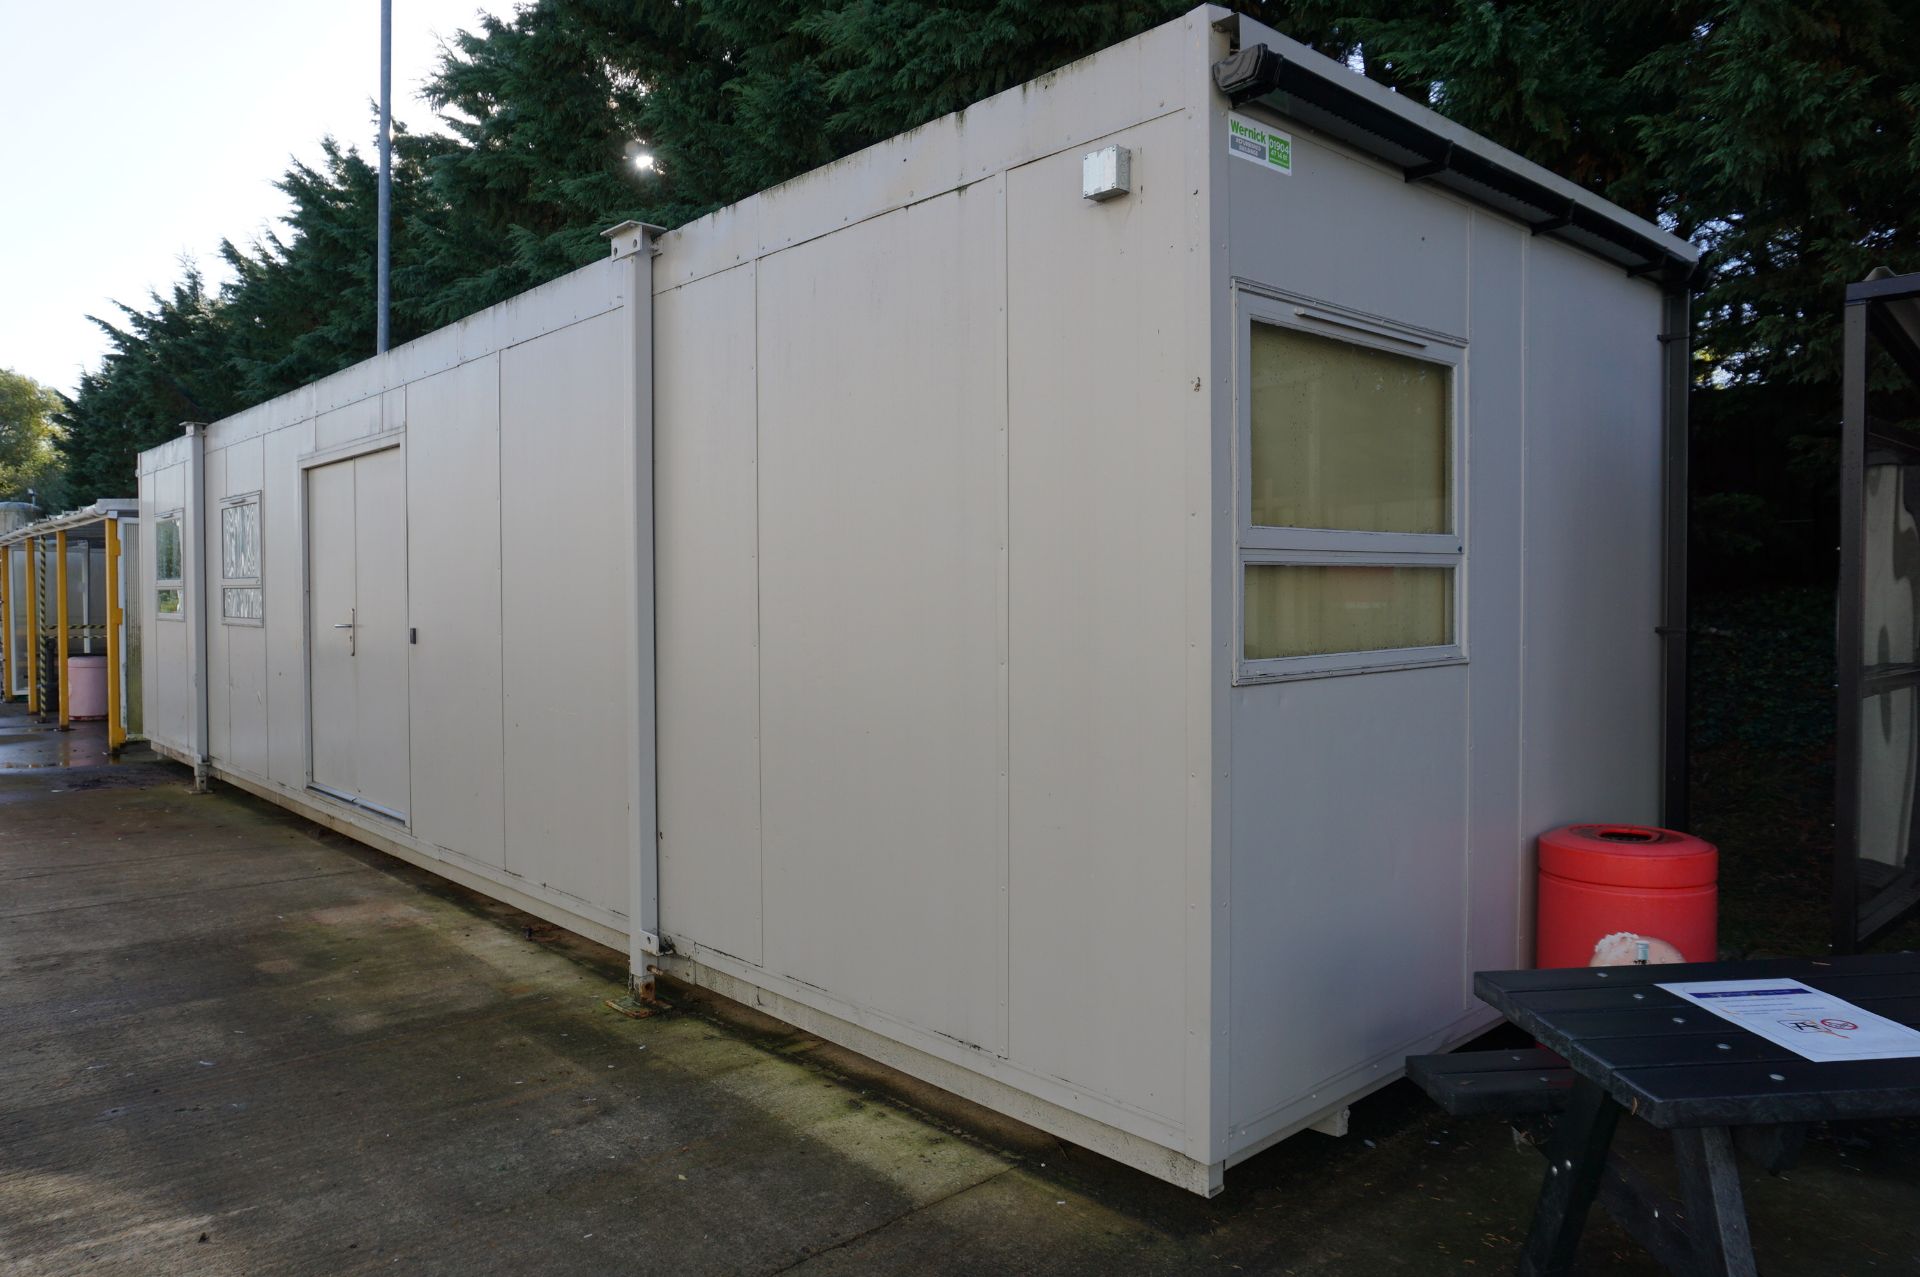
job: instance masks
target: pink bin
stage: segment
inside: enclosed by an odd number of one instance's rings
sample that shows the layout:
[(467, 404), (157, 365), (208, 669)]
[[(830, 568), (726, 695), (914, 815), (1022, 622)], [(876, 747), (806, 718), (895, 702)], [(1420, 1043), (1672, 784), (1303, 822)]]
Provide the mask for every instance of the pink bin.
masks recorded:
[(68, 660), (69, 686), (69, 717), (74, 720), (104, 719), (107, 712), (107, 664), (105, 655), (71, 655)]

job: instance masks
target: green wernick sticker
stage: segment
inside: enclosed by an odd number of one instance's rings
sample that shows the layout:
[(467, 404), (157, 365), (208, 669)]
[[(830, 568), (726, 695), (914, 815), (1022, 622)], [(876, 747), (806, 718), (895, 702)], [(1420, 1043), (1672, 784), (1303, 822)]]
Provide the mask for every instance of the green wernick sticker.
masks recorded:
[(1227, 143), (1230, 153), (1275, 172), (1290, 175), (1292, 171), (1292, 140), (1291, 135), (1236, 114), (1227, 116)]

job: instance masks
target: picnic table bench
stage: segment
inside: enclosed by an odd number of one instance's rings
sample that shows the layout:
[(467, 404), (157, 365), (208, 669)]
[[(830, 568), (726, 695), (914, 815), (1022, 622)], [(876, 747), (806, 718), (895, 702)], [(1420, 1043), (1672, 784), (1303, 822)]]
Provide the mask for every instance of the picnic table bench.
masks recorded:
[[(1920, 1059), (1813, 1062), (1657, 987), (1661, 983), (1746, 979), (1791, 979), (1903, 1024), (1920, 1025), (1920, 953), (1810, 959), (1486, 972), (1475, 975), (1475, 993), (1540, 1043), (1536, 1048), (1411, 1057), (1408, 1074), (1451, 1113), (1507, 1115), (1535, 1132), (1549, 1163), (1518, 1272), (1528, 1277), (1569, 1273), (1589, 1207), (1598, 1197), (1624, 1228), (1674, 1272), (1740, 1275), (1756, 1273), (1734, 1153), (1737, 1146), (1773, 1170), (1791, 1162), (1807, 1122), (1920, 1116)], [(1623, 1112), (1671, 1132), (1682, 1200), (1675, 1204), (1609, 1152), (1615, 1128)]]

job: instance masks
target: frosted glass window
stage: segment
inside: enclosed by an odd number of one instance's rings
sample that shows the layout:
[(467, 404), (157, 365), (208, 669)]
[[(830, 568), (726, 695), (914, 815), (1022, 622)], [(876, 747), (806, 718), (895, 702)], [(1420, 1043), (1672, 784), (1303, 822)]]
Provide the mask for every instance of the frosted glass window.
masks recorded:
[(1255, 564), (1246, 567), (1244, 590), (1244, 657), (1251, 660), (1333, 653), (1446, 646), (1454, 642), (1453, 569), (1446, 567)]
[(156, 521), (156, 579), (162, 581), (179, 581), (182, 576), (182, 550), (181, 517), (176, 513), (162, 518)]
[(181, 580), (183, 573), (182, 515), (178, 512), (159, 517), (155, 523), (156, 587), (156, 610), (158, 615), (178, 617), (181, 609)]
[(221, 568), (221, 616), (226, 622), (257, 623), (263, 621), (263, 593), (260, 587), (261, 565), (259, 496), (255, 494), (226, 504), (220, 509)]
[(233, 620), (263, 620), (263, 607), (262, 590), (258, 587), (227, 587), (222, 590), (223, 617)]
[(1432, 362), (1255, 321), (1250, 340), (1250, 500), (1252, 525), (1407, 533), (1450, 532), (1450, 369)]
[(221, 511), (222, 573), (225, 579), (254, 580), (260, 576), (259, 507), (257, 499), (224, 506)]

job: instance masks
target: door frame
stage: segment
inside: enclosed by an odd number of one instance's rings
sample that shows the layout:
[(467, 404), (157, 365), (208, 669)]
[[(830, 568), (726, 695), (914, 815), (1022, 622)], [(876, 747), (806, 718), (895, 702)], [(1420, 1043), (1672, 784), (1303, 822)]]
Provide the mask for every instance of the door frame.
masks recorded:
[[(318, 785), (314, 774), (313, 708), (313, 623), (311, 589), (311, 548), (308, 475), (312, 470), (391, 450), (402, 452), (403, 474), (405, 429), (403, 425), (305, 453), (298, 457), (297, 507), (300, 540), (301, 636), (302, 673), (305, 698), (303, 703), (305, 756), (304, 767), (305, 788), (310, 794), (358, 812), (367, 813), (411, 831), (411, 813), (397, 813), (357, 797)], [(410, 579), (407, 598), (410, 617)]]

